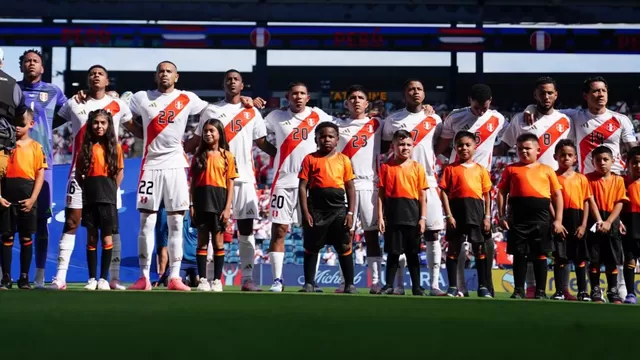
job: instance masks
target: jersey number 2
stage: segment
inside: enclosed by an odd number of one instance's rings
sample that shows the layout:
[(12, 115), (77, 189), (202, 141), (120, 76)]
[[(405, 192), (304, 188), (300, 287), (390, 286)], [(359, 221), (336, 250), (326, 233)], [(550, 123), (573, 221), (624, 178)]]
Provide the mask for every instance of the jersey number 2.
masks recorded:
[(168, 110), (170, 111), (161, 110), (158, 116), (158, 123), (161, 124), (174, 123), (175, 113), (173, 110)]
[(140, 183), (138, 191), (139, 195), (140, 194), (152, 195), (153, 183), (153, 181), (149, 181), (141, 180)]

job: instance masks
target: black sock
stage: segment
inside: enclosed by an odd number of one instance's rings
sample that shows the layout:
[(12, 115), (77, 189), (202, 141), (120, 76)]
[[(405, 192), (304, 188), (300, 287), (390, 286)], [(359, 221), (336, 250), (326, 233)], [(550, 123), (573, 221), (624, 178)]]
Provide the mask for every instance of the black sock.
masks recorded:
[[(486, 277), (487, 273), (486, 268), (488, 265), (486, 256), (482, 254), (483, 255), (480, 255), (476, 256), (476, 268), (478, 279), (478, 288), (483, 287), (487, 288), (489, 290), (486, 283)], [(447, 269), (448, 271), (448, 266)]]
[(31, 240), (25, 242), (21, 242), (20, 263), (20, 275), (25, 274), (28, 276), (29, 271), (33, 255), (33, 244)]
[(12, 256), (13, 240), (4, 240), (3, 238), (3, 242), (1, 248), (1, 253), (0, 255), (3, 275), (8, 275), (10, 279), (12, 260)]
[(218, 250), (214, 250), (214, 280), (219, 280), (221, 279), (224, 263), (225, 250), (223, 249), (216, 249)]
[(583, 261), (582, 263), (577, 263), (575, 267), (576, 279), (578, 290), (578, 292), (586, 292), (587, 290), (586, 275), (586, 266)]
[[(354, 278), (354, 263), (353, 258), (352, 251), (350, 251), (345, 255), (340, 255), (338, 258), (340, 266), (341, 267), (345, 283), (345, 288), (353, 284)], [(315, 264), (314, 266), (314, 273), (315, 271)]]
[(304, 271), (305, 283), (311, 284), (315, 286), (315, 277), (316, 267), (318, 259), (318, 254), (308, 253), (306, 250), (304, 253)]
[(109, 274), (109, 269), (111, 262), (113, 249), (113, 245), (110, 245), (106, 248), (102, 248), (101, 259), (100, 267), (101, 273), (101, 278), (107, 280), (108, 280)]
[[(200, 278), (206, 278), (207, 274), (206, 272), (207, 258), (207, 250), (205, 249), (198, 249), (196, 255), (196, 259), (198, 274)], [(212, 280), (214, 279), (210, 279), (208, 280)]]
[(539, 292), (546, 291), (547, 273), (548, 273), (546, 256), (544, 259), (534, 259), (533, 262), (534, 270), (534, 274), (536, 282), (536, 291)]
[(635, 294), (635, 266), (633, 265), (625, 265), (623, 271), (623, 276), (625, 281), (625, 285), (627, 290), (627, 294)]
[(527, 260), (525, 256), (521, 255), (513, 255), (513, 269), (514, 283), (515, 291), (520, 292), (524, 295), (524, 289), (526, 277), (527, 265)]
[(492, 271), (493, 262), (495, 254), (495, 243), (490, 233), (485, 240), (485, 249), (484, 247), (485, 255), (485, 279), (484, 283), (486, 288), (493, 293), (494, 288), (493, 284)]
[(589, 272), (589, 280), (592, 291), (595, 287), (600, 287), (600, 275), (601, 273), (599, 264), (592, 264), (592, 265)]
[(418, 254), (405, 254), (412, 284), (412, 289), (420, 289), (420, 278), (419, 259)]
[(457, 263), (458, 259), (447, 255), (446, 260), (446, 265), (447, 275), (449, 283), (449, 287), (453, 287), (457, 288)]
[(395, 276), (399, 266), (399, 254), (388, 254), (387, 258), (386, 269), (385, 268), (386, 274), (386, 285), (391, 287), (395, 286), (394, 285)]
[(558, 259), (554, 265), (554, 277), (556, 292), (562, 292), (564, 289), (565, 284), (564, 283), (564, 271), (565, 265), (557, 262), (561, 260)]
[(95, 247), (87, 246), (86, 250), (87, 262), (89, 274), (89, 278), (93, 278), (95, 279), (97, 275), (97, 252)]
[(608, 291), (612, 291), (610, 290), (615, 289), (617, 290), (617, 278), (618, 276), (617, 269), (614, 265), (614, 271), (606, 271), (606, 275)]

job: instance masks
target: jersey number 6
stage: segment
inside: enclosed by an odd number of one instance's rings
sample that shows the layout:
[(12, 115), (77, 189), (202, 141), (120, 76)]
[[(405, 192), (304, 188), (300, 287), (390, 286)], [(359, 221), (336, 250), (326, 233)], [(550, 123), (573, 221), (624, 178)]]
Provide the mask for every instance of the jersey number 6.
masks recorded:
[(172, 109), (167, 111), (163, 110), (159, 112), (158, 119), (158, 123), (161, 124), (174, 123), (175, 113)]
[(141, 180), (140, 183), (138, 191), (139, 195), (140, 194), (152, 195), (153, 183), (153, 181), (149, 181)]

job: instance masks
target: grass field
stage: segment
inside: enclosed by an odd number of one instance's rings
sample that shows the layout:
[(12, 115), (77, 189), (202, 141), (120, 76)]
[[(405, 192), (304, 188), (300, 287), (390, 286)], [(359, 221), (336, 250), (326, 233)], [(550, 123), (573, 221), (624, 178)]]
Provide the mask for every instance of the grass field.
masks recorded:
[(0, 342), (17, 346), (3, 346), (2, 359), (88, 358), (185, 359), (191, 356), (231, 356), (235, 359), (270, 357), (324, 359), (335, 358), (432, 357), (488, 359), (541, 358), (611, 359), (636, 355), (637, 347), (624, 348), (624, 344), (636, 344), (640, 322), (640, 308), (635, 306), (507, 299), (504, 293), (499, 299), (411, 297), (332, 294), (299, 294), (289, 287), (285, 294), (243, 293), (234, 288), (226, 288), (224, 293), (171, 293), (160, 290), (149, 292), (87, 292), (75, 287), (64, 292), (11, 290), (0, 292)]

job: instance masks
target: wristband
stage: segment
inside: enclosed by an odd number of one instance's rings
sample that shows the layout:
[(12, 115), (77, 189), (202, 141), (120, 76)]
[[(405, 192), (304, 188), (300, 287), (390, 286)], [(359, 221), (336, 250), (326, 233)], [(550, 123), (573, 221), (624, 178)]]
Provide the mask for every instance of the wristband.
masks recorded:
[(351, 211), (349, 211), (348, 210), (347, 215), (353, 215), (355, 214)]
[(443, 218), (447, 219), (452, 217), (452, 215), (447, 215)]
[(426, 222), (427, 218), (426, 216), (421, 216), (420, 218), (421, 220), (425, 220)]
[(491, 219), (491, 216), (489, 215), (485, 215), (484, 218), (487, 219)]

